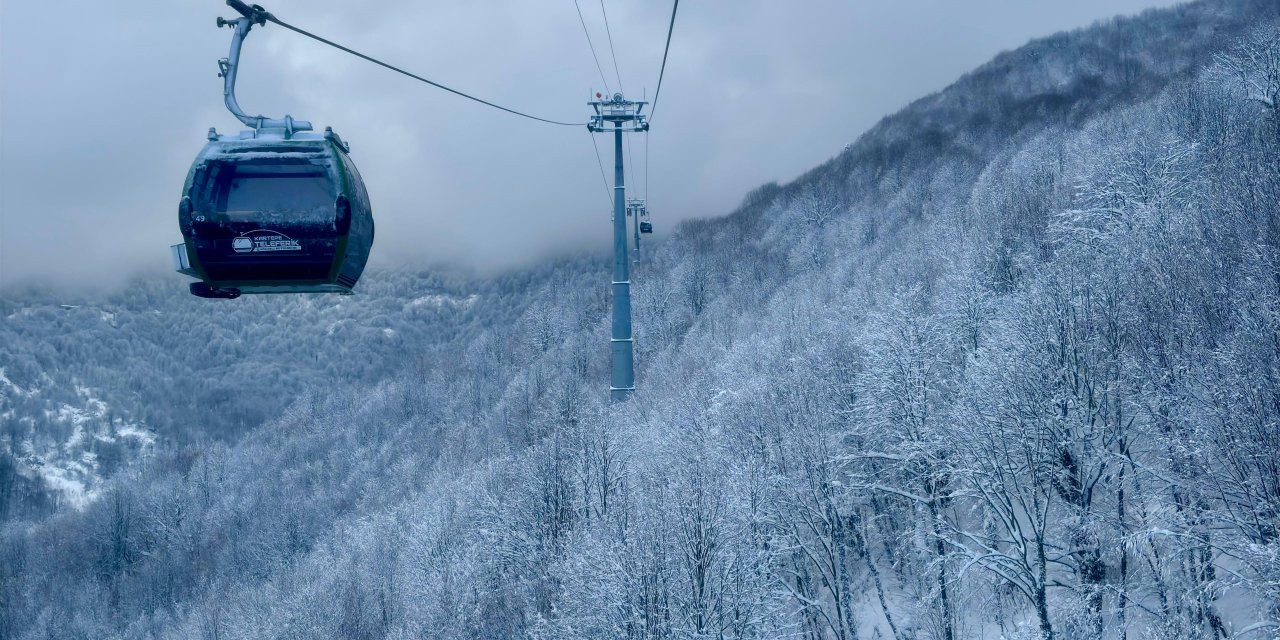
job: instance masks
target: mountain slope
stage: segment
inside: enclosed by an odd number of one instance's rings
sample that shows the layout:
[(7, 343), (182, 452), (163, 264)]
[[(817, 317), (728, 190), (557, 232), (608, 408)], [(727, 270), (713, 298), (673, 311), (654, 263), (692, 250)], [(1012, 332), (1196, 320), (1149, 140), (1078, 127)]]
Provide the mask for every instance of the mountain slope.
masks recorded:
[(0, 487), (0, 520), (43, 517), (64, 506), (81, 507), (94, 497), (104, 481), (144, 457), (174, 455), (186, 448), (199, 448), (211, 440), (234, 441), (248, 429), (280, 415), (305, 389), (368, 384), (408, 367), (420, 352), (470, 336), (476, 327), (498, 323), (518, 312), (503, 293), (504, 282), (472, 283), (430, 274), (376, 273), (358, 297), (260, 297), (222, 306), (188, 296), (179, 279), (139, 280), (118, 292), (97, 295), (65, 294), (52, 299), (48, 293), (12, 291), (0, 298)]
[(1280, 21), (1275, 2), (1199, 2), (1048, 38), (1007, 54), (878, 124), (845, 153), (787, 185), (761, 187), (728, 218), (687, 223), (638, 271), (635, 297), (640, 390), (624, 408), (605, 405), (607, 323), (602, 260), (554, 264), (504, 286), (513, 322), (496, 313), (422, 355), (411, 372), (301, 395), (283, 414), (233, 440), (155, 461), (80, 510), (4, 530), (1, 634), (21, 637), (926, 638), (1270, 637), (1280, 619), (1280, 439), (1280, 117), (1249, 95), (1232, 65), (1274, 44)]

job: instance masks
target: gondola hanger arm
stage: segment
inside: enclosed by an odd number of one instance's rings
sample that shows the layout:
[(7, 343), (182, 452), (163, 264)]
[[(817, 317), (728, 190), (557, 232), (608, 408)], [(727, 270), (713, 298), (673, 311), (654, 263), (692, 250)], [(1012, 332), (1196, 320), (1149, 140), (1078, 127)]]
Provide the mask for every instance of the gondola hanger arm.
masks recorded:
[[(226, 0), (226, 4), (241, 14), (244, 18), (248, 18), (254, 23), (260, 26), (265, 26), (266, 21), (274, 17), (260, 5), (248, 5), (240, 0)], [(233, 21), (225, 21), (219, 17), (219, 26), (222, 27), (224, 22), (229, 23)]]
[(286, 138), (291, 137), (295, 131), (309, 131), (313, 128), (310, 122), (297, 120), (286, 114), (283, 118), (275, 119), (262, 116), (248, 116), (239, 105), (235, 96), (235, 85), (239, 63), (240, 54), (243, 42), (254, 24), (265, 25), (268, 20), (274, 20), (270, 13), (258, 5), (248, 6), (240, 0), (226, 0), (227, 5), (239, 12), (242, 17), (229, 20), (219, 17), (216, 22), (219, 27), (228, 26), (234, 29), (232, 40), (228, 57), (219, 60), (220, 76), (224, 78), (224, 102), (229, 111), (244, 124), (255, 129), (283, 129)]

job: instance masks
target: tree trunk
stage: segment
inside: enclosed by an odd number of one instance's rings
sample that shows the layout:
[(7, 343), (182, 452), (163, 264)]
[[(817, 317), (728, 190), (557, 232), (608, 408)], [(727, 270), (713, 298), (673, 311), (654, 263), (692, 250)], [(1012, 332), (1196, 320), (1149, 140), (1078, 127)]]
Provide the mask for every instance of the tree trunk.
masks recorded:
[(1047, 602), (1047, 567), (1043, 536), (1037, 537), (1037, 555), (1036, 559), (1038, 572), (1038, 578), (1035, 588), (1035, 606), (1040, 627), (1042, 640), (1054, 640), (1054, 634), (1049, 617)]
[(942, 538), (939, 522), (939, 516), (935, 501), (930, 500), (928, 505), (935, 542), (935, 549), (939, 562), (938, 583), (940, 603), (942, 608), (943, 624), (943, 640), (954, 640), (953, 619), (947, 582), (946, 561), (946, 548)]

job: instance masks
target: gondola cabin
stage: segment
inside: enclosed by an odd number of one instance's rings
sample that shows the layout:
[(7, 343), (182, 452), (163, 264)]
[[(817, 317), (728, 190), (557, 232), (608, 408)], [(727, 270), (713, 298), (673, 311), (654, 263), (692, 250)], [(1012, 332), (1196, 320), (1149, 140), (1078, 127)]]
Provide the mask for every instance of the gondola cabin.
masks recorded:
[(235, 298), (242, 294), (327, 292), (350, 294), (366, 265), (375, 232), (368, 196), (358, 172), (348, 156), (348, 146), (330, 129), (318, 134), (257, 129), (232, 136), (220, 136), (211, 130), (209, 140), (188, 172), (179, 206), (179, 226), (185, 242), (172, 248), (176, 269), (201, 281), (190, 285), (191, 294), (210, 298)]

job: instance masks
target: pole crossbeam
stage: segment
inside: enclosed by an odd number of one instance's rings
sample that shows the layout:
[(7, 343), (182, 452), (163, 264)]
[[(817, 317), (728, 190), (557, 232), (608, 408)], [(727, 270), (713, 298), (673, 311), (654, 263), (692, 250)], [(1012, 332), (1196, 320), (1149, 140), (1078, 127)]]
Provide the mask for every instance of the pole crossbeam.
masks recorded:
[(620, 129), (625, 132), (647, 132), (649, 128), (647, 117), (641, 113), (648, 102), (644, 101), (630, 101), (625, 99), (621, 93), (616, 93), (607, 99), (597, 93), (597, 99), (589, 102), (595, 112), (587, 124), (589, 130), (593, 132), (603, 132), (616, 129)]
[(623, 132), (645, 132), (649, 128), (647, 119), (641, 112), (647, 102), (626, 100), (620, 92), (606, 99), (597, 92), (596, 100), (588, 102), (595, 112), (586, 126), (592, 133), (613, 132), (615, 145), (615, 169), (613, 222), (614, 232), (614, 266), (611, 284), (612, 297), (611, 348), (611, 374), (610, 395), (613, 402), (624, 402), (629, 399), (635, 388), (634, 363), (634, 342), (632, 333), (629, 264), (627, 234), (627, 202), (625, 194), (623, 151)]

